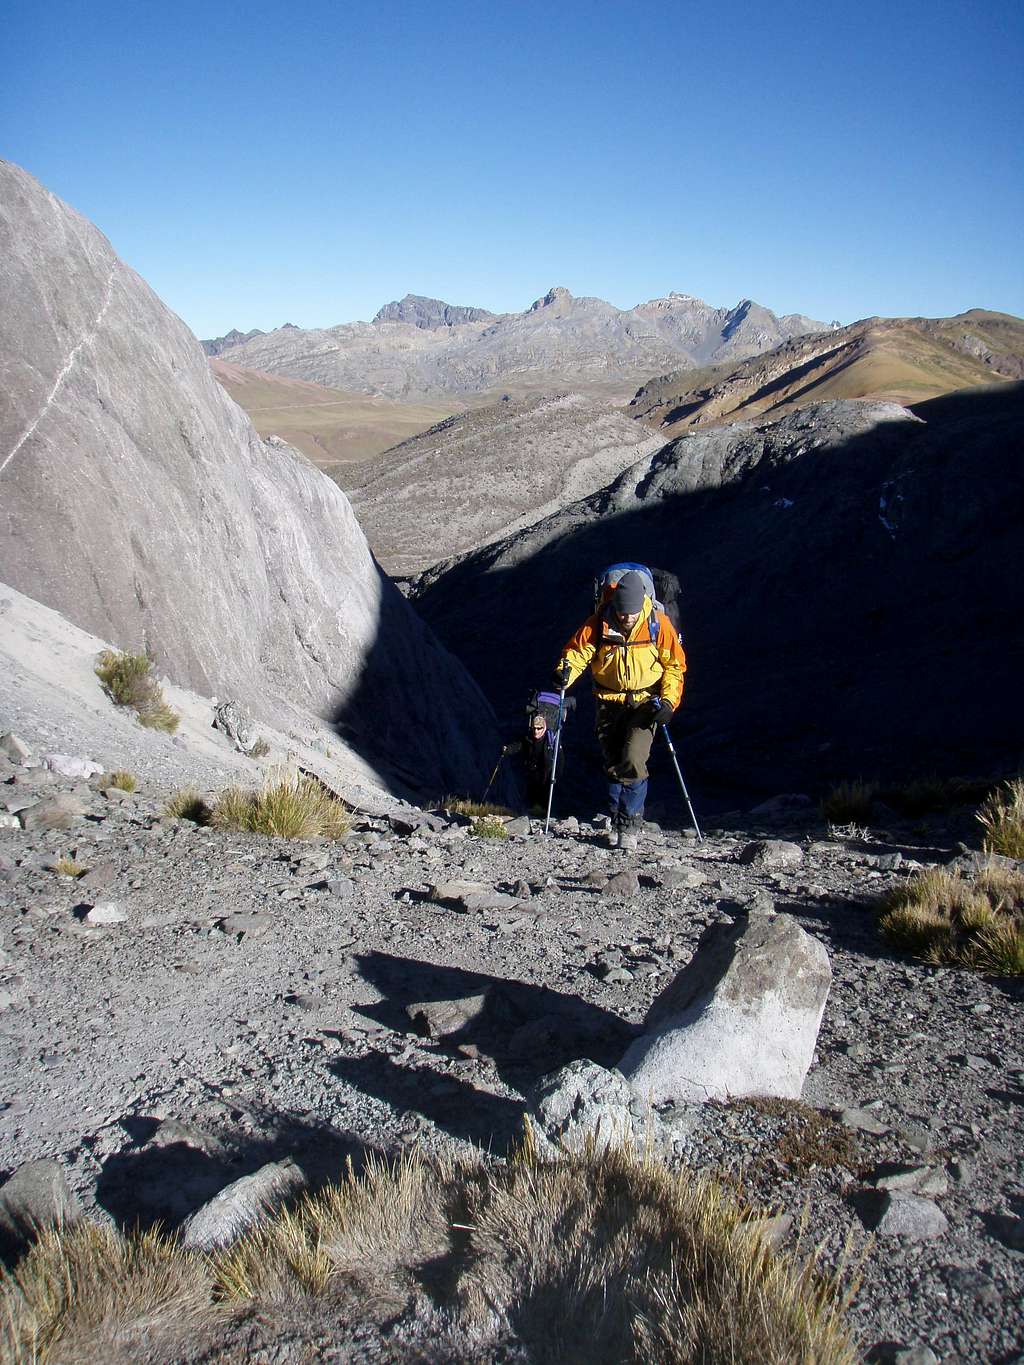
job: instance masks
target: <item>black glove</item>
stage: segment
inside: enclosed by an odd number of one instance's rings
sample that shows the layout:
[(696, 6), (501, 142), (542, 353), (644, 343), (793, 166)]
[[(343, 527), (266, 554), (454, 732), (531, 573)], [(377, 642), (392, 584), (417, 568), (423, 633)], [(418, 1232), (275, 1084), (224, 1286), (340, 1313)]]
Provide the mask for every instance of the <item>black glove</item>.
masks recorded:
[(553, 689), (559, 692), (567, 685), (571, 671), (568, 663), (563, 661), (552, 676)]
[(651, 720), (654, 725), (668, 725), (674, 713), (674, 707), (664, 699), (652, 698), (650, 703), (651, 711)]
[(503, 746), (502, 755), (505, 756), (515, 753), (520, 747), (520, 741), (510, 741)]

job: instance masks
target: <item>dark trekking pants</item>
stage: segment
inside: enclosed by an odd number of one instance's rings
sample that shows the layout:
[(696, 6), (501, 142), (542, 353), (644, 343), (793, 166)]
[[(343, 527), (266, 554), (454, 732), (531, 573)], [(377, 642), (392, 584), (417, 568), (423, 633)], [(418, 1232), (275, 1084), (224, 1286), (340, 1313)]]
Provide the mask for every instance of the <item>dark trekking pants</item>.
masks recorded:
[(631, 784), (648, 778), (647, 762), (651, 751), (654, 736), (650, 721), (650, 708), (645, 702), (635, 707), (626, 702), (607, 702), (598, 700), (596, 715), (597, 737), (601, 748), (606, 775), (610, 781)]

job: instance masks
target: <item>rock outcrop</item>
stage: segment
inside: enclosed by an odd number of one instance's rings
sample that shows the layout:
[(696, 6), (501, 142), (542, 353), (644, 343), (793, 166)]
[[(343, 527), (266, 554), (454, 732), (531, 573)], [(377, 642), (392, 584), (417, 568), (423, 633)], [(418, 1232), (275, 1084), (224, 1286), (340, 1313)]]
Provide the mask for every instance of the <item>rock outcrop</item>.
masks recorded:
[(804, 931), (791, 916), (757, 917), (726, 926), (713, 925), (705, 934), (692, 961), (653, 1003), (645, 1021), (645, 1032), (628, 1049), (618, 1068), (634, 1088), (657, 1103), (672, 1101), (692, 1104), (740, 1097), (771, 1096), (798, 1099), (812, 1059), (831, 979), (829, 957), (823, 945)]
[(263, 440), (215, 382), (199, 343), (135, 273), (124, 265), (96, 229), (16, 166), (0, 164), (0, 314), (5, 322), (0, 347), (4, 405), (0, 420), (0, 484), (3, 510), (0, 579), (120, 648), (151, 651), (167, 678), (206, 695), (226, 695), (281, 729), (289, 712), (325, 717), (397, 782), (434, 791), (469, 789), (483, 771), (497, 740), (482, 696), (378, 570), (344, 494), (286, 444)]

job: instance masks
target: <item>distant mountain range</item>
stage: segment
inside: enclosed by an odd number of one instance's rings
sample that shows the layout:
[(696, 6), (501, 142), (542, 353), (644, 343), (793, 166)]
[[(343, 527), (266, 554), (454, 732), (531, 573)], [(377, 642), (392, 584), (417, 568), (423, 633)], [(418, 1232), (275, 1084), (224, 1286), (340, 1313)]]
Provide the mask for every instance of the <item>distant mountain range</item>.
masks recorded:
[(1009, 315), (976, 309), (951, 318), (871, 318), (825, 333), (794, 338), (771, 350), (738, 363), (680, 369), (644, 384), (631, 403), (632, 412), (670, 437), (692, 427), (703, 427), (781, 414), (800, 406), (837, 398), (868, 398), (913, 404), (959, 389), (1024, 377), (1024, 321)]
[(519, 397), (574, 388), (625, 401), (642, 381), (665, 371), (735, 362), (775, 347), (797, 335), (828, 330), (825, 324), (795, 313), (781, 317), (746, 298), (731, 309), (713, 307), (689, 295), (674, 293), (624, 311), (598, 298), (575, 298), (567, 289), (555, 287), (523, 313), (499, 315), (412, 295), (383, 307), (371, 323), (355, 322), (324, 329), (301, 329), (290, 324), (269, 333), (233, 333), (202, 343), (206, 351), (238, 366), (351, 391), (409, 401), (508, 392)]

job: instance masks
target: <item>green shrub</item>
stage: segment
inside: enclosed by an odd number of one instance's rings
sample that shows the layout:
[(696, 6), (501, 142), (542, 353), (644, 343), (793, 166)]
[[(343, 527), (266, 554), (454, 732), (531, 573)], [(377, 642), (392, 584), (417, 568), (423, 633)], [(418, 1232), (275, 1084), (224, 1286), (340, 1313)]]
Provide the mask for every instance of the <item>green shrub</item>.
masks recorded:
[(315, 779), (303, 776), (287, 776), (275, 781), (269, 781), (260, 789), (248, 792), (238, 788), (229, 788), (222, 794), (213, 810), (213, 823), (216, 828), (297, 839), (320, 837), (339, 840), (351, 827), (350, 815), (343, 804)]
[(1000, 789), (990, 795), (979, 810), (977, 818), (985, 829), (984, 846), (987, 851), (1016, 859), (1024, 859), (1024, 779), (1015, 779), (1007, 783)]
[(881, 904), (880, 930), (885, 938), (896, 947), (932, 963), (957, 965), (1002, 975), (1024, 975), (1024, 875), (992, 863), (970, 878), (944, 868), (931, 868), (888, 894)]
[(105, 693), (116, 705), (133, 709), (137, 714), (142, 725), (170, 733), (176, 731), (181, 717), (167, 704), (157, 680), (152, 676), (153, 661), (147, 653), (133, 654), (121, 651), (105, 650), (98, 657), (95, 672)]

